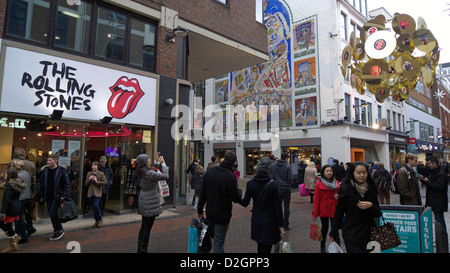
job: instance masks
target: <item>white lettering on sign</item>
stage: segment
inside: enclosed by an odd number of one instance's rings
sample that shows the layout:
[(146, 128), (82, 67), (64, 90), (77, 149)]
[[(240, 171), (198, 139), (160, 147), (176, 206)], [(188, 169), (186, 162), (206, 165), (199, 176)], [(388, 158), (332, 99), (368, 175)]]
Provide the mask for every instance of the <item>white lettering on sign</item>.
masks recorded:
[(15, 118), (14, 122), (8, 122), (8, 118), (4, 117), (2, 118), (0, 118), (0, 127), (17, 128), (22, 129), (26, 129), (25, 122), (26, 124), (26, 119)]

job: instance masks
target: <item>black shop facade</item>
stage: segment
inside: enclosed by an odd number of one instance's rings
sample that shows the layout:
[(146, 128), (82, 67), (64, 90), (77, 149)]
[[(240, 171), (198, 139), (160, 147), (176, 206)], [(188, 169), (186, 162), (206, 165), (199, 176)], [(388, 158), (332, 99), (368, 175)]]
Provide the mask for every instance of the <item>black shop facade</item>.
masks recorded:
[[(147, 153), (153, 161), (156, 151), (156, 139), (155, 135), (159, 76), (155, 74), (62, 53), (45, 51), (38, 52), (22, 48), (3, 45), (0, 65), (2, 78), (0, 101), (0, 167), (4, 172), (11, 159), (13, 150), (19, 147), (25, 150), (27, 158), (36, 165), (38, 179), (42, 168), (46, 163), (46, 158), (51, 154), (59, 154), (59, 165), (67, 169), (71, 185), (70, 197), (75, 201), (79, 213), (90, 213), (86, 189), (83, 185), (87, 174), (91, 169), (92, 161), (99, 161), (100, 157), (106, 156), (107, 162), (113, 173), (112, 184), (109, 188), (105, 211), (117, 214), (136, 208), (138, 189), (133, 177), (136, 157), (141, 153)], [(39, 208), (40, 218), (47, 218), (47, 209)]]

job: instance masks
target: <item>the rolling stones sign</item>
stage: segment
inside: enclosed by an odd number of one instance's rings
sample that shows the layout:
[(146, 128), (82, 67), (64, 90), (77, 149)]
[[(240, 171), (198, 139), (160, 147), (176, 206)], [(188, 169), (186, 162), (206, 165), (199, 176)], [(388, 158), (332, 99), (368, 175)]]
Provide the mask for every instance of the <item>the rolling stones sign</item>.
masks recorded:
[(67, 118), (98, 121), (107, 115), (113, 117), (112, 122), (155, 126), (156, 96), (156, 79), (126, 72), (56, 57), (6, 46), (6, 56), (0, 106), (1, 111), (24, 113), (42, 115), (50, 115), (53, 110), (64, 110), (63, 117)]

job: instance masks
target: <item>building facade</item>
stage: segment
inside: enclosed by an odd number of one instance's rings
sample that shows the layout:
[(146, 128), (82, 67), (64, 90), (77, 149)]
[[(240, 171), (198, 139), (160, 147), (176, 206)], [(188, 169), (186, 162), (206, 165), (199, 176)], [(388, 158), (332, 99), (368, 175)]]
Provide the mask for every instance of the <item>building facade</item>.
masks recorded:
[(0, 59), (1, 97), (0, 107), (1, 123), (1, 168), (5, 169), (10, 160), (14, 148), (24, 148), (28, 157), (40, 170), (49, 154), (59, 153), (59, 163), (67, 168), (71, 182), (71, 195), (81, 211), (85, 211), (87, 203), (84, 180), (92, 162), (105, 154), (114, 174), (105, 209), (116, 213), (136, 207), (138, 189), (136, 185), (134, 159), (141, 153), (147, 153), (153, 161), (157, 152), (161, 152), (170, 168), (170, 196), (165, 199), (169, 207), (183, 202), (188, 188), (188, 178), (185, 171), (189, 157), (188, 141), (176, 141), (171, 130), (180, 117), (171, 113), (177, 105), (188, 105), (193, 83), (237, 69), (267, 60), (267, 33), (257, 16), (255, 1), (211, 0), (193, 1), (142, 1), (120, 0), (103, 1), (91, 0), (46, 0), (42, 1), (20, 0), (4, 0), (0, 6), (1, 55)]
[[(205, 86), (205, 104), (217, 105), (219, 114), (205, 118), (220, 127), (213, 140), (205, 143), (205, 160), (209, 160), (212, 155), (221, 156), (227, 148), (237, 152), (240, 172), (248, 176), (253, 175), (256, 164), (261, 157), (273, 154), (278, 158), (283, 150), (291, 153), (291, 164), (313, 161), (318, 165), (324, 165), (335, 159), (343, 162), (360, 161), (366, 162), (375, 161), (389, 162), (397, 159), (401, 161), (407, 148), (408, 138), (406, 134), (404, 105), (387, 98), (383, 103), (377, 102), (376, 97), (367, 90), (362, 96), (351, 84), (349, 76), (345, 77), (341, 71), (341, 52), (349, 42), (351, 32), (355, 32), (358, 38), (363, 25), (371, 18), (368, 13), (366, 1), (339, 1), (333, 0), (316, 2), (304, 1), (267, 1), (264, 7), (264, 23), (268, 30), (269, 43), (268, 47), (269, 61), (207, 80)], [(240, 112), (235, 109), (239, 106), (249, 109), (247, 113), (239, 119)], [(279, 105), (278, 116), (274, 117), (273, 112), (269, 112), (274, 105)], [(259, 115), (251, 113), (260, 108)], [(235, 112), (226, 111), (234, 106)], [(272, 123), (276, 119), (278, 124)]]

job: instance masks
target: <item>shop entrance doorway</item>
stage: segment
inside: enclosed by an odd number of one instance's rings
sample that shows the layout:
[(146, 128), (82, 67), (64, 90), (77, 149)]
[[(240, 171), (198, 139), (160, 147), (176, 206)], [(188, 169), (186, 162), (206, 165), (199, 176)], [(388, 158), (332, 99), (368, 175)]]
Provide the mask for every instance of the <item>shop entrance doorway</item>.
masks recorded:
[[(117, 213), (126, 210), (137, 208), (138, 190), (134, 161), (139, 154), (147, 153), (152, 161), (156, 158), (152, 143), (154, 143), (154, 127), (137, 127), (120, 125), (63, 120), (53, 120), (41, 117), (21, 116), (14, 116), (5, 114), (2, 121), (9, 126), (0, 126), (0, 152), (0, 168), (5, 171), (12, 156), (12, 151), (19, 146), (25, 150), (27, 159), (36, 165), (37, 188), (39, 188), (41, 170), (45, 166), (48, 155), (57, 153), (59, 156), (58, 165), (63, 166), (67, 171), (71, 185), (70, 197), (75, 201), (79, 213), (91, 213), (87, 196), (87, 190), (84, 186), (87, 174), (91, 169), (92, 161), (99, 161), (102, 156), (106, 157), (106, 165), (110, 168), (112, 175), (111, 184), (107, 191), (104, 212)], [(40, 209), (40, 218), (48, 218), (47, 208), (43, 205)]]

